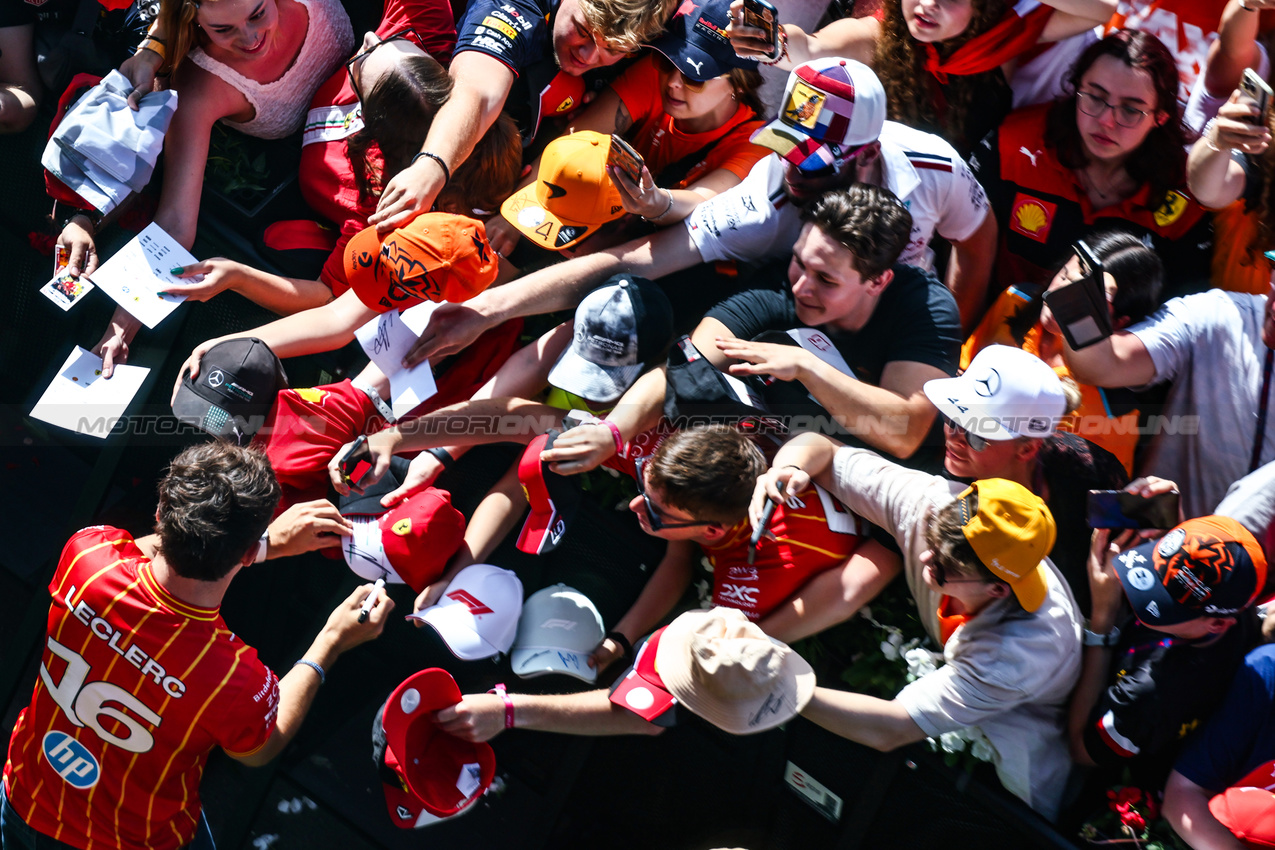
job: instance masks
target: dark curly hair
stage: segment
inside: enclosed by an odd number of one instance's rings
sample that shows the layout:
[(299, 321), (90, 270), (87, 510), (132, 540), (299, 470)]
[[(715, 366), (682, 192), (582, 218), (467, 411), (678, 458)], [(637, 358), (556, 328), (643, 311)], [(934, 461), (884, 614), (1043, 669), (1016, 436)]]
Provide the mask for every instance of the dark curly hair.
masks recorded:
[[(958, 147), (978, 139), (965, 140), (966, 116), (976, 94), (985, 97), (989, 85), (1007, 89), (1003, 74), (997, 69), (980, 74), (964, 76), (952, 75), (946, 90), (946, 107), (940, 110), (943, 94), (933, 76), (924, 69), (925, 47), (910, 34), (902, 13), (902, 0), (883, 0), (883, 18), (873, 65), (886, 93), (888, 118), (917, 128), (934, 130)], [(957, 37), (934, 45), (941, 58), (946, 59), (959, 47), (990, 29), (1000, 20), (1008, 6), (1007, 0), (972, 0), (974, 12), (967, 28)]]
[(766, 462), (760, 450), (752, 441), (734, 428), (721, 425), (711, 425), (692, 428), (674, 433), (662, 442), (650, 461), (649, 483), (669, 505), (687, 512), (697, 519), (732, 526), (746, 517), (756, 480), (766, 469)]
[(218, 581), (225, 577), (256, 543), (267, 527), (280, 499), (281, 490), (269, 461), (263, 452), (220, 439), (187, 448), (174, 458), (158, 488), (158, 515), (156, 530), (160, 540), (159, 553), (180, 577), (205, 581)]
[(1163, 123), (1152, 127), (1144, 141), (1127, 159), (1124, 165), (1126, 172), (1140, 185), (1149, 184), (1148, 209), (1157, 210), (1164, 204), (1170, 190), (1184, 185), (1186, 177), (1186, 133), (1178, 100), (1179, 76), (1176, 63), (1171, 53), (1156, 36), (1137, 30), (1118, 30), (1088, 47), (1072, 66), (1067, 86), (1070, 95), (1055, 102), (1049, 112), (1045, 137), (1046, 145), (1055, 149), (1059, 160), (1066, 167), (1073, 170), (1085, 167), (1090, 161), (1077, 125), (1077, 91), (1084, 76), (1100, 56), (1111, 56), (1130, 67), (1148, 73), (1156, 93), (1155, 112), (1164, 112), (1168, 117)]
[(853, 267), (866, 280), (875, 279), (894, 266), (909, 240), (913, 223), (911, 213), (889, 190), (868, 184), (856, 183), (847, 188), (826, 192), (814, 204), (802, 209), (801, 221), (812, 223), (853, 254)]

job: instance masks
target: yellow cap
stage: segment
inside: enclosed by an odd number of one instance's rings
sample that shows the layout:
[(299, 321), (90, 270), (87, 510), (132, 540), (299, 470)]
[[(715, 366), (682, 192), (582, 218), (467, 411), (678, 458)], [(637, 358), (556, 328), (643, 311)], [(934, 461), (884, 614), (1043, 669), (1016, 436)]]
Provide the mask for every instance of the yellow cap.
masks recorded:
[[(1024, 609), (1032, 613), (1040, 607), (1047, 593), (1047, 583), (1042, 562), (1052, 549), (1056, 538), (1056, 525), (1046, 504), (1037, 496), (1018, 483), (1002, 479), (985, 479), (976, 482), (959, 495), (963, 533), (981, 562), (996, 576), (1010, 585)], [(976, 495), (977, 511), (972, 510)]]

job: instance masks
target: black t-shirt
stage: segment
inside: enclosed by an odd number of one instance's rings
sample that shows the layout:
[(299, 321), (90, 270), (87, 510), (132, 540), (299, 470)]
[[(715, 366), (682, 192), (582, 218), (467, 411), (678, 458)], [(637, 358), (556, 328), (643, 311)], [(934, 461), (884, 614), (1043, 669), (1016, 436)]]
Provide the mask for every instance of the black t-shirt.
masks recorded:
[(1092, 611), (1087, 564), (1091, 531), (1088, 522), (1088, 491), (1092, 489), (1122, 489), (1128, 482), (1128, 475), (1122, 464), (1112, 453), (1072, 433), (1060, 432), (1045, 440), (1038, 456), (1038, 465), (1044, 482), (1047, 504), (1055, 521), (1057, 532), (1055, 545), (1049, 557), (1068, 582), (1081, 614), (1087, 619)]
[(45, 0), (45, 2), (31, 2), (31, 0), (5, 0), (0, 6), (0, 28), (4, 28), (47, 21), (55, 21), (69, 23), (75, 12), (78, 4), (75, 0)]
[(1137, 766), (1139, 777), (1148, 781), (1162, 781), (1176, 758), (1183, 738), (1205, 722), (1220, 704), (1247, 651), (1256, 643), (1260, 628), (1253, 609), (1241, 613), (1236, 624), (1211, 644), (1182, 640), (1145, 627), (1131, 617), (1122, 625), (1122, 637), (1114, 653), (1111, 670), (1116, 679), (1105, 688), (1091, 713), (1084, 732), (1084, 746), (1091, 759), (1104, 767)]
[[(958, 308), (951, 292), (931, 274), (911, 266), (895, 266), (893, 279), (883, 292), (865, 326), (855, 333), (822, 328), (859, 380), (878, 386), (885, 366), (894, 361), (913, 361), (933, 366), (948, 375), (956, 375), (961, 340)], [(751, 339), (766, 331), (783, 331), (804, 326), (798, 321), (791, 290), (754, 289), (739, 293), (710, 309), (706, 316), (720, 321), (740, 339)]]
[[(894, 278), (885, 289), (865, 326), (856, 333), (823, 329), (856, 378), (877, 387), (886, 366), (890, 362), (909, 361), (930, 365), (949, 375), (956, 375), (961, 339), (958, 307), (949, 289), (930, 274), (912, 266), (894, 266)], [(710, 310), (705, 317), (719, 320), (738, 338), (750, 340), (767, 331), (786, 331), (801, 326), (790, 290), (756, 289), (738, 293)], [(920, 449), (904, 462), (910, 467), (936, 470), (941, 462), (941, 428), (937, 424)], [(767, 399), (777, 411), (790, 401), (797, 385), (775, 381)], [(857, 429), (879, 427), (884, 423), (864, 417), (861, 422), (849, 422), (850, 430), (835, 435), (853, 445), (875, 448), (850, 435)]]

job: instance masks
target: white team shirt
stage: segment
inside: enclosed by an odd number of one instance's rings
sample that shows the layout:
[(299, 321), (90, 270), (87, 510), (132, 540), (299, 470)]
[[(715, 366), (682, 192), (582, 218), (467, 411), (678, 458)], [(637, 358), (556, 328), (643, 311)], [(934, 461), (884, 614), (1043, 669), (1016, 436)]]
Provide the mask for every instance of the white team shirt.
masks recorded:
[[(880, 136), (884, 183), (909, 210), (913, 219), (912, 233), (898, 262), (932, 270), (934, 254), (929, 244), (935, 233), (955, 242), (967, 239), (982, 225), (990, 209), (983, 189), (954, 148), (940, 137), (887, 120)], [(749, 261), (771, 258), (790, 252), (801, 230), (800, 212), (783, 191), (784, 163), (776, 153), (758, 161), (740, 184), (698, 205), (684, 223), (704, 262), (731, 260)]]

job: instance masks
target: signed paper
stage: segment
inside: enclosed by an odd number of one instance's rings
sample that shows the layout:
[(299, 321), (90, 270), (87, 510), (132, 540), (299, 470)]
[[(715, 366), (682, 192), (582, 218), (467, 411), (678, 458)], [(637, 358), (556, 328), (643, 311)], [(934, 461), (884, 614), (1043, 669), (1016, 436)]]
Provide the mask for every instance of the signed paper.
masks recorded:
[(171, 274), (169, 269), (194, 264), (198, 260), (155, 223), (151, 223), (94, 272), (89, 279), (148, 328), (153, 328), (185, 300), (185, 296), (158, 292), (162, 287), (192, 283), (195, 279), (182, 279)]
[(401, 364), (403, 358), (410, 349), (427, 323), (429, 315), (437, 305), (431, 302), (418, 305), (400, 314), (396, 311), (389, 311), (370, 321), (356, 331), (356, 338), (370, 359), (389, 379), (392, 397), (391, 406), (395, 417), (401, 417), (438, 392), (429, 362), (424, 361), (409, 369), (404, 369)]

